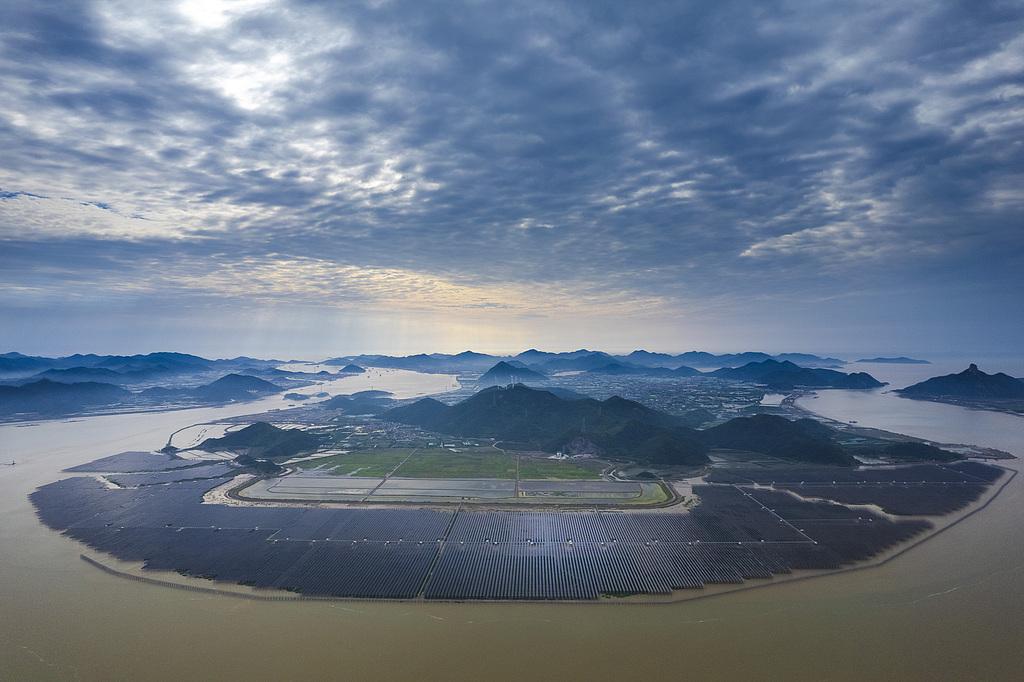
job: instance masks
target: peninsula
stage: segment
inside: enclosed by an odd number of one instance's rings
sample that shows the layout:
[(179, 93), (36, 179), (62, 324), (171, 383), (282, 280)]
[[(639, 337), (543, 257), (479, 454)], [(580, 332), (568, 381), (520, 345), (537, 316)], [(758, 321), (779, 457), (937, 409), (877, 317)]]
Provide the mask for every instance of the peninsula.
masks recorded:
[(897, 391), (902, 397), (921, 400), (950, 403), (1024, 414), (1024, 380), (1017, 379), (1003, 373), (988, 374), (980, 370), (977, 365), (972, 363), (967, 369), (960, 373), (934, 377), (927, 380)]

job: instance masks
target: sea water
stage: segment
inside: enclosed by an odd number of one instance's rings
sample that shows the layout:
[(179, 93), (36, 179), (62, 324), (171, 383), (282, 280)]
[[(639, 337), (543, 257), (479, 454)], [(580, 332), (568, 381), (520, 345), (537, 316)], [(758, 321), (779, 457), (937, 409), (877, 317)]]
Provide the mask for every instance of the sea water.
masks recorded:
[[(1024, 476), (1016, 476), (989, 507), (880, 567), (669, 605), (465, 604), (346, 602), (256, 602), (132, 582), (99, 571), (77, 558), (86, 548), (40, 525), (26, 496), (36, 487), (61, 478), (60, 469), (121, 451), (160, 447), (173, 429), (253, 409), (245, 406), (42, 422), (32, 426), (0, 425), (0, 460), (15, 459), (16, 467), (0, 466), (0, 679), (87, 680), (270, 679), (453, 680), (572, 679), (590, 680), (665, 679), (720, 680), (1019, 680), (1024, 668)], [(847, 404), (860, 424), (885, 428), (922, 428), (920, 436), (1002, 448), (1020, 454), (1021, 421), (989, 420), (969, 433), (925, 432), (946, 422), (929, 402), (901, 401), (897, 420), (883, 392), (850, 392), (863, 397)], [(969, 426), (979, 412), (951, 406), (955, 424)]]

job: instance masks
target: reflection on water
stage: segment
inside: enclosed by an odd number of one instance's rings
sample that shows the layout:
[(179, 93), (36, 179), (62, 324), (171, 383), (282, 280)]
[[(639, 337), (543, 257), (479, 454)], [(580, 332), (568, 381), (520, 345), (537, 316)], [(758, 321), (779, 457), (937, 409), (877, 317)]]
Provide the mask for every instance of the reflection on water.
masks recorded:
[[(1021, 518), (1024, 476), (1018, 476), (990, 507), (882, 567), (667, 606), (582, 606), (568, 605), (254, 602), (185, 592), (122, 580), (94, 569), (77, 558), (83, 547), (44, 528), (36, 519), (26, 496), (37, 486), (59, 479), (61, 468), (122, 451), (161, 447), (170, 432), (188, 425), (255, 411), (251, 405), (153, 414), (100, 417), (28, 427), (0, 426), (0, 461), (16, 459), (19, 465), (0, 469), (0, 679), (307, 679), (636, 679), (640, 678), (862, 680), (1018, 679), (1024, 666), (1024, 551)], [(1021, 453), (1018, 423), (994, 420), (977, 427), (977, 413), (959, 408), (939, 419), (931, 410), (935, 404), (902, 401), (900, 422), (909, 428), (971, 428), (971, 438), (919, 433), (938, 440), (968, 441)], [(898, 424), (872, 424), (873, 414), (892, 414), (884, 394), (857, 392), (864, 397), (846, 405), (861, 424), (901, 430)]]
[(882, 388), (869, 391), (819, 390), (814, 397), (806, 396), (797, 400), (798, 406), (830, 418), (843, 421), (856, 420), (858, 426), (877, 428), (941, 442), (983, 445), (1006, 451), (1018, 456), (1024, 456), (1024, 417), (1010, 414), (971, 409), (946, 404), (905, 399)]

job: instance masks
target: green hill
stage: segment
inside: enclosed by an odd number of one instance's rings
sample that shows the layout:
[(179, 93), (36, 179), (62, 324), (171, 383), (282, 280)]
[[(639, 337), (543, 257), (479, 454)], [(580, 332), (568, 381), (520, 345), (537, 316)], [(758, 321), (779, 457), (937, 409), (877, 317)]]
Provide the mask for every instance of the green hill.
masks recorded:
[(750, 417), (740, 417), (701, 432), (701, 438), (709, 447), (745, 450), (792, 461), (850, 466), (857, 465), (857, 460), (842, 450), (834, 440), (834, 430), (811, 419), (791, 420), (775, 415), (760, 414)]
[(240, 451), (244, 454), (257, 459), (285, 460), (303, 453), (316, 451), (320, 443), (316, 436), (300, 429), (281, 429), (265, 422), (257, 422), (238, 431), (229, 433), (221, 438), (212, 438), (204, 440), (198, 447), (206, 451), (226, 450), (231, 451)]
[(695, 431), (684, 426), (679, 419), (617, 396), (601, 402), (590, 398), (572, 400), (562, 399), (549, 392), (517, 385), (512, 387), (486, 389), (454, 406), (446, 406), (429, 398), (383, 413), (382, 419), (414, 424), (435, 432), (462, 437), (491, 437), (501, 440), (538, 443), (549, 452), (558, 450), (598, 452), (608, 457), (668, 463), (698, 464), (707, 462), (706, 448), (695, 435)]
[[(512, 387), (487, 389), (452, 407), (428, 398), (386, 412), (380, 416), (385, 420), (417, 425), (427, 430), (451, 436), (485, 438), (538, 444), (545, 451), (600, 455), (608, 458), (654, 464), (694, 466), (709, 463), (708, 449), (719, 448), (750, 451), (794, 462), (846, 466), (855, 466), (859, 462), (837, 443), (835, 430), (812, 419), (790, 420), (780, 416), (765, 414), (735, 418), (718, 426), (699, 431), (686, 425), (706, 422), (711, 413), (673, 416), (616, 396), (604, 401), (589, 399), (561, 399), (550, 392), (517, 385)], [(912, 452), (899, 446), (885, 455), (902, 458), (943, 459), (946, 453), (914, 448)]]

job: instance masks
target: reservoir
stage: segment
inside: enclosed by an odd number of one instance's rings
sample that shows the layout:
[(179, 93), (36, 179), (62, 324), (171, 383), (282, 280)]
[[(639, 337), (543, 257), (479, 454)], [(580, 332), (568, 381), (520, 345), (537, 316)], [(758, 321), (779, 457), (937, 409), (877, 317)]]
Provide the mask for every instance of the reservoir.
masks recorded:
[[(1018, 475), (988, 508), (880, 567), (669, 605), (466, 604), (347, 602), (261, 602), (182, 591), (125, 580), (97, 570), (79, 559), (83, 546), (43, 527), (26, 497), (37, 487), (61, 478), (63, 468), (122, 451), (158, 449), (175, 429), (228, 416), (287, 406), (279, 397), (258, 404), (0, 426), (0, 462), (18, 461), (17, 466), (0, 466), (0, 679), (56, 680), (203, 679), (568, 679), (621, 680), (661, 676), (690, 679), (872, 680), (1021, 679), (1024, 663), (1024, 478)], [(822, 393), (799, 404), (830, 417), (946, 442), (961, 442), (999, 448), (1024, 457), (1024, 418), (902, 399), (882, 391)], [(416, 376), (397, 375), (409, 396), (448, 389), (451, 380), (417, 389)], [(382, 377), (373, 377), (372, 388), (394, 390)], [(357, 391), (371, 388), (370, 377), (359, 377)], [(1019, 470), (1020, 459), (1003, 464)]]

